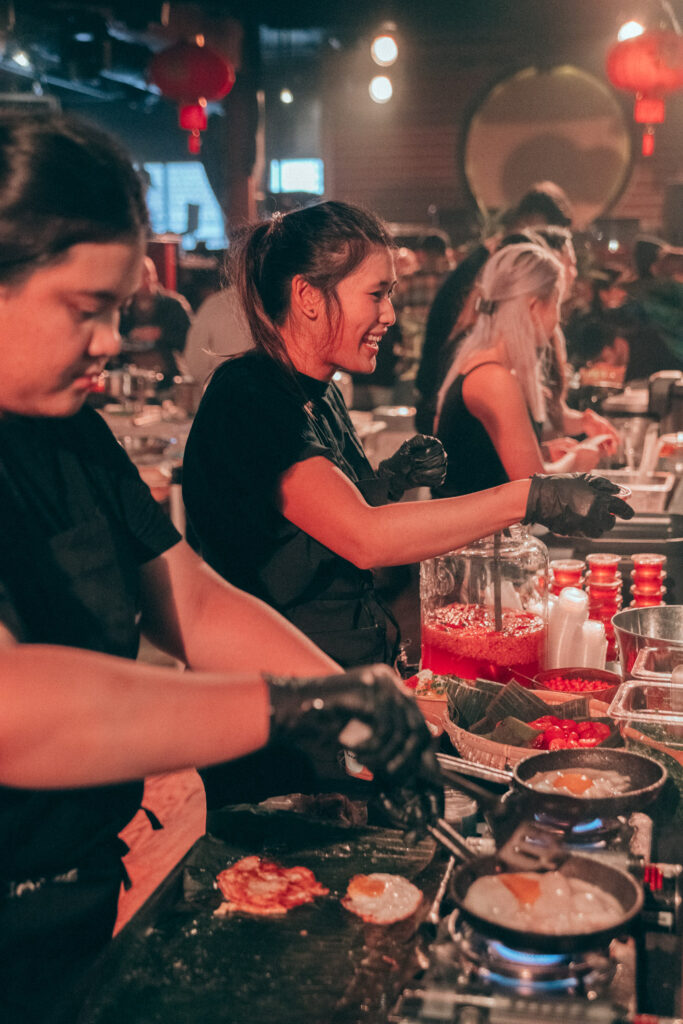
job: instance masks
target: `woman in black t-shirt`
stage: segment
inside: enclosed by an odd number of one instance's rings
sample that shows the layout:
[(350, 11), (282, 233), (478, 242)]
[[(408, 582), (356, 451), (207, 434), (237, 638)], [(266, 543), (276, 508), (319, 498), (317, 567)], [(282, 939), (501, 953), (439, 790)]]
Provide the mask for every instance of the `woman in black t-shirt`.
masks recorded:
[[(3, 1024), (75, 1024), (88, 967), (111, 936), (116, 915), (123, 846), (116, 836), (138, 809), (145, 775), (237, 758), (313, 728), (336, 752), (340, 733), (352, 718), (369, 726), (353, 748), (393, 800), (400, 775), (401, 824), (419, 829), (438, 812), (440, 787), (425, 720), (385, 666), (347, 674), (273, 609), (225, 583), (181, 539), (102, 420), (85, 402), (107, 360), (120, 351), (119, 308), (136, 289), (145, 249), (147, 215), (140, 182), (128, 158), (107, 135), (80, 120), (53, 115), (0, 115), (0, 935), (0, 1000)], [(194, 672), (140, 664), (136, 660), (140, 632)]]
[[(237, 285), (257, 350), (226, 363), (214, 375), (201, 402), (186, 448), (183, 474), (185, 505), (207, 561), (224, 576), (272, 604), (344, 666), (394, 658), (393, 627), (374, 590), (371, 567), (415, 563), (522, 520), (543, 523), (563, 531), (600, 532), (614, 524), (613, 512), (628, 514), (622, 503), (613, 503), (611, 484), (588, 479), (540, 478), (521, 480), (468, 497), (432, 502), (398, 502), (407, 488), (438, 483), (443, 475), (442, 451), (434, 439), (417, 435), (373, 472), (332, 378), (337, 368), (353, 374), (373, 372), (380, 344), (395, 319), (391, 299), (395, 281), (392, 241), (385, 226), (373, 214), (342, 202), (326, 202), (256, 225), (232, 248), (232, 282)], [(576, 510), (586, 497), (586, 518)]]

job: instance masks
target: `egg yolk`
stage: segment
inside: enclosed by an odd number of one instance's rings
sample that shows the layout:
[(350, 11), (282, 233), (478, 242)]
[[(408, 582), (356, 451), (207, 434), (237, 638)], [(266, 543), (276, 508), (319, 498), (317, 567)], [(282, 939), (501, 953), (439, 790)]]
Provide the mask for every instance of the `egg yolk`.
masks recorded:
[(532, 905), (537, 901), (541, 894), (540, 883), (538, 879), (529, 877), (521, 874), (503, 874), (499, 877), (502, 882), (516, 898), (519, 903), (527, 905)]
[(593, 780), (582, 774), (564, 772), (558, 775), (553, 784), (554, 788), (567, 790), (567, 791), (576, 795), (581, 795), (587, 791), (593, 784)]

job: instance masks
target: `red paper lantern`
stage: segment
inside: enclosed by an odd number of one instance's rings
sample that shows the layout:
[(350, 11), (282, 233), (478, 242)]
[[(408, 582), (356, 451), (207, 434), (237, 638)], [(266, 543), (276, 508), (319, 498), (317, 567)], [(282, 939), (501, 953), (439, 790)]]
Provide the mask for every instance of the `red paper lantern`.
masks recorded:
[(648, 126), (643, 137), (643, 155), (651, 155), (654, 150), (654, 136), (651, 125), (664, 122), (665, 113), (664, 94), (683, 88), (683, 37), (672, 31), (648, 31), (636, 37), (617, 42), (608, 52), (606, 66), (608, 78), (615, 87), (636, 93), (634, 116), (635, 121)]
[(155, 55), (149, 66), (149, 77), (165, 97), (180, 102), (179, 120), (181, 127), (191, 132), (188, 142), (188, 150), (197, 155), (201, 146), (200, 132), (207, 128), (206, 107), (208, 101), (217, 100), (228, 94), (235, 83), (235, 73), (231, 64), (219, 53), (204, 45), (199, 36), (195, 42), (180, 42)]
[(207, 116), (205, 106), (198, 103), (179, 107), (179, 126), (183, 129), (189, 131), (199, 131), (206, 130), (207, 126)]

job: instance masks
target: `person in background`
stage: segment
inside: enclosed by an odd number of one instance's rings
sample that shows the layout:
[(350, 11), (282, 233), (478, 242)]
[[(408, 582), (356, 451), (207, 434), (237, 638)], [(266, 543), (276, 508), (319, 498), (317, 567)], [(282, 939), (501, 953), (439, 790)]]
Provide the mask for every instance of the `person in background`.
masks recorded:
[(546, 406), (546, 418), (541, 436), (551, 461), (560, 457), (574, 446), (570, 439), (580, 437), (611, 437), (611, 445), (607, 444), (609, 455), (619, 444), (619, 433), (608, 420), (591, 409), (580, 411), (570, 408), (567, 399), (570, 372), (567, 355), (567, 345), (562, 324), (562, 312), (568, 308), (577, 278), (577, 266), (575, 250), (569, 229), (557, 226), (549, 226), (530, 230), (532, 235), (536, 237), (554, 253), (559, 260), (563, 270), (559, 299), (560, 319), (552, 334), (543, 360), (542, 371), (544, 378)]
[[(61, 114), (25, 115), (0, 116), (0, 763), (0, 998), (3, 1024), (75, 1024), (90, 965), (109, 941), (115, 921), (125, 848), (117, 835), (139, 810), (145, 776), (178, 768), (216, 764), (283, 742), (296, 745), (311, 731), (337, 751), (340, 733), (352, 719), (366, 724), (364, 736), (345, 741), (374, 772), (387, 808), (400, 810), (400, 823), (419, 829), (439, 811), (442, 793), (424, 719), (391, 670), (381, 665), (342, 675), (337, 664), (270, 607), (229, 585), (208, 567), (180, 537), (97, 412), (85, 402), (106, 362), (120, 353), (119, 310), (138, 289), (149, 224), (140, 181), (127, 156), (100, 129)], [(192, 671), (136, 662), (140, 632)]]
[(659, 239), (647, 236), (636, 239), (633, 258), (637, 273), (636, 279), (625, 286), (630, 298), (622, 308), (623, 329), (630, 346), (630, 356), (627, 374), (628, 379), (642, 379), (659, 370), (683, 370), (683, 250), (674, 247)]
[[(480, 272), (489, 257), (497, 249), (502, 235), (498, 233), (475, 246), (445, 279), (434, 300), (428, 316), (420, 364), (416, 376), (417, 406), (416, 423), (418, 429), (430, 433), (433, 429), (437, 395), (461, 335), (454, 327), (465, 307), (467, 299)], [(544, 181), (534, 184), (513, 209), (503, 219), (504, 234), (509, 235), (530, 227), (536, 228), (554, 225), (567, 228), (571, 227), (573, 214), (569, 198), (554, 182)]]
[(337, 371), (372, 374), (379, 348), (395, 318), (391, 298), (396, 279), (392, 240), (385, 225), (374, 214), (343, 202), (324, 202), (254, 226), (233, 247), (231, 277), (239, 289), (256, 349), (217, 368), (202, 398), (186, 446), (183, 473), (184, 504), (205, 558), (222, 576), (273, 605), (345, 667), (379, 660), (393, 663), (397, 648), (397, 630), (375, 589), (372, 567), (403, 565), (421, 561), (519, 521), (541, 522), (568, 532), (601, 530), (613, 524), (613, 513), (630, 515), (626, 507), (612, 498), (613, 485), (601, 479), (535, 476), (467, 497), (437, 501), (399, 501), (407, 489), (440, 484), (445, 467), (440, 444), (419, 434), (372, 470), (332, 375)]
[(551, 465), (544, 461), (539, 443), (540, 430), (547, 412), (541, 372), (545, 353), (558, 324), (563, 281), (563, 266), (547, 247), (527, 242), (507, 245), (487, 260), (480, 277), (477, 322), (459, 347), (438, 395), (436, 433), (449, 455), (445, 482), (432, 490), (436, 497), (463, 495), (543, 472), (582, 472), (596, 467), (601, 457), (616, 446), (611, 434), (598, 435), (573, 446)]
[(401, 331), (404, 368), (414, 374), (419, 362), (424, 342), (427, 320), (432, 304), (439, 289), (452, 268), (449, 259), (449, 242), (445, 234), (433, 232), (420, 237), (416, 246), (417, 267), (409, 274), (399, 275), (399, 284), (396, 290), (394, 304), (398, 323)]
[(196, 313), (188, 331), (181, 363), (184, 372), (203, 384), (217, 365), (227, 357), (253, 348), (253, 341), (235, 289), (230, 285), (204, 299)]
[(154, 370), (163, 374), (162, 386), (169, 387), (179, 370), (175, 354), (182, 352), (192, 320), (192, 310), (186, 299), (178, 293), (162, 287), (159, 281), (155, 263), (151, 257), (145, 257), (140, 285), (122, 312), (120, 330), (123, 340), (121, 356), (122, 361), (134, 364), (142, 369)]

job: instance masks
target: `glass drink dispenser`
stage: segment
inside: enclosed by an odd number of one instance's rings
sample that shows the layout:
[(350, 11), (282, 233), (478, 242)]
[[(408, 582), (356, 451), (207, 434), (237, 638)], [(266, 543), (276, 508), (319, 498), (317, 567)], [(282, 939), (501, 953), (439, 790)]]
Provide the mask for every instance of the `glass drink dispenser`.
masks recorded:
[(505, 683), (518, 676), (525, 683), (544, 667), (547, 627), (548, 580), (549, 576), (547, 547), (521, 526), (513, 526), (500, 533), (488, 536), (465, 547), (422, 562), (420, 569), (421, 633), (421, 667), (437, 674), (455, 675), (467, 679), (483, 678)]

